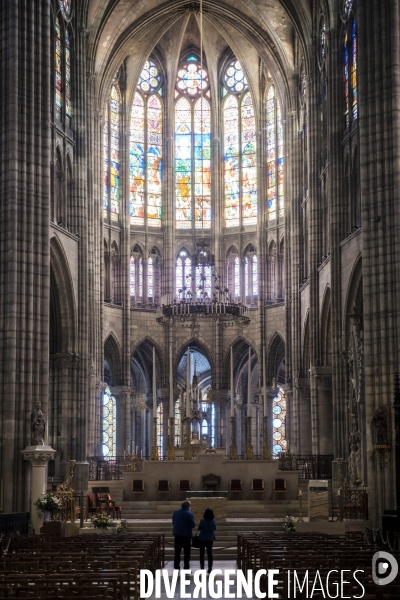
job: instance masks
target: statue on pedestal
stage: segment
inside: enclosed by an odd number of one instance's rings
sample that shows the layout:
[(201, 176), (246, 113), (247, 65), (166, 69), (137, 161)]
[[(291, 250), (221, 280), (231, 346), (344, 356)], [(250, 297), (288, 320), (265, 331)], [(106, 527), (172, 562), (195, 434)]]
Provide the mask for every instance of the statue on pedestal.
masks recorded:
[(45, 436), (46, 424), (43, 413), (41, 409), (41, 402), (37, 399), (35, 407), (31, 414), (31, 424), (32, 437), (31, 439), (32, 445), (45, 445)]

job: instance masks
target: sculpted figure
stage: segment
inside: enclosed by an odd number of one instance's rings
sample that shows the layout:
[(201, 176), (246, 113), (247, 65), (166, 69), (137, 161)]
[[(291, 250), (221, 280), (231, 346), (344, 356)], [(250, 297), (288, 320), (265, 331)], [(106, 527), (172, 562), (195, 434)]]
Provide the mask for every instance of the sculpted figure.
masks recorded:
[(388, 416), (386, 407), (382, 406), (377, 407), (375, 411), (374, 418), (376, 434), (376, 444), (389, 444), (388, 433)]
[(36, 403), (35, 408), (32, 412), (31, 416), (32, 428), (32, 441), (33, 445), (44, 445), (45, 431), (46, 425), (43, 413), (41, 409), (41, 404), (39, 400)]

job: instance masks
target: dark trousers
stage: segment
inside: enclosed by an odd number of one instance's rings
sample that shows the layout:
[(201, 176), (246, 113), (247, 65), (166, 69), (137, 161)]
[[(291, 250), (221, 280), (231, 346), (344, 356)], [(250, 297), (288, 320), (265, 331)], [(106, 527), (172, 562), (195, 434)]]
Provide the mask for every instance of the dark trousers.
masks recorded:
[(174, 536), (174, 547), (175, 551), (174, 558), (174, 569), (180, 569), (180, 558), (182, 547), (184, 551), (184, 569), (190, 569), (191, 540), (191, 538), (180, 536)]
[(212, 546), (213, 548), (213, 541), (207, 541), (201, 540), (200, 553), (200, 568), (204, 570), (204, 561), (205, 549), (207, 549), (208, 569), (209, 573), (212, 569), (213, 561)]

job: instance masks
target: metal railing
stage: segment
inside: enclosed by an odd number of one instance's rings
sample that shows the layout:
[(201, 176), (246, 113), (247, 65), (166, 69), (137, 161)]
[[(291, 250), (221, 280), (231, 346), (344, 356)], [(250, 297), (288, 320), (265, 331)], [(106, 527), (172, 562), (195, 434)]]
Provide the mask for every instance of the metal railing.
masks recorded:
[(282, 471), (290, 471), (295, 470), (299, 472), (299, 479), (332, 479), (332, 462), (334, 459), (334, 455), (295, 455), (287, 454), (279, 456), (279, 469)]

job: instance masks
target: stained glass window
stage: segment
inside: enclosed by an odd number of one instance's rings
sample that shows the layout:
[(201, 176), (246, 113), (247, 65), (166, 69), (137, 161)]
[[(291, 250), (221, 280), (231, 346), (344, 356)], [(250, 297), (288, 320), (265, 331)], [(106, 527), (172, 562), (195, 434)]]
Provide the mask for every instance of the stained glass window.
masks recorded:
[(352, 9), (353, 1), (354, 0), (344, 0), (343, 7), (343, 13), (346, 19), (347, 18), (351, 15), (350, 14)]
[(160, 91), (161, 81), (160, 71), (153, 61), (149, 60), (145, 64), (140, 76), (131, 111), (130, 146), (130, 211), (131, 225), (144, 225), (147, 217), (147, 224), (152, 227), (161, 227), (162, 205), (161, 187), (162, 183), (162, 103), (160, 97), (155, 92)]
[(180, 446), (181, 444), (181, 416), (180, 403), (180, 399), (179, 399), (175, 401), (175, 446)]
[(183, 298), (191, 296), (191, 287), (192, 265), (190, 257), (186, 250), (181, 250), (179, 253), (176, 264), (176, 296), (183, 299)]
[(163, 457), (163, 404), (161, 401), (157, 408), (157, 445), (159, 459)]
[(352, 42), (352, 53), (351, 76), (352, 102), (352, 116), (353, 120), (357, 119), (358, 113), (357, 88), (357, 44), (356, 27), (356, 23), (353, 19), (351, 34)]
[(277, 216), (284, 217), (284, 166), (283, 143), (283, 129), (281, 117), (281, 109), (275, 93), (275, 87), (270, 85), (267, 95), (266, 113), (267, 149), (267, 207), (269, 220), (275, 220)]
[(110, 161), (110, 190), (111, 212), (111, 220), (118, 221), (119, 207), (120, 172), (120, 150), (119, 146), (120, 128), (120, 100), (119, 93), (116, 86), (114, 84), (111, 89), (110, 112), (110, 148), (111, 152)]
[(180, 229), (190, 229), (194, 226), (199, 229), (211, 227), (211, 117), (210, 104), (205, 96), (210, 96), (207, 70), (202, 69), (196, 58), (192, 57), (178, 71), (176, 87), (175, 124), (175, 161), (176, 227)]
[(249, 296), (249, 259), (247, 256), (245, 259), (245, 295), (247, 299)]
[(71, 9), (71, 0), (59, 0), (59, 4), (64, 17), (67, 18), (69, 18)]
[(116, 399), (111, 393), (110, 387), (107, 387), (103, 394), (102, 418), (103, 420), (103, 456), (116, 456)]
[(349, 117), (349, 108), (348, 110), (349, 104), (349, 60), (348, 41), (348, 37), (347, 33), (346, 33), (343, 51), (344, 73), (344, 78), (345, 100), (345, 104), (346, 108), (345, 113), (346, 123), (346, 127), (349, 127), (350, 118)]
[(58, 18), (56, 18), (55, 25), (55, 110), (56, 118), (60, 120), (62, 119), (63, 101), (63, 66), (62, 68), (63, 55), (60, 24)]
[(133, 255), (131, 255), (130, 258), (130, 297), (134, 298), (136, 294), (136, 266), (135, 259)]
[(140, 301), (143, 297), (143, 260), (141, 256), (138, 260), (138, 298)]
[(216, 412), (215, 403), (212, 403), (211, 406), (211, 447), (215, 447), (216, 445), (216, 428), (215, 424), (216, 420)]
[(71, 124), (72, 113), (71, 96), (71, 37), (69, 28), (67, 27), (65, 37), (65, 94), (66, 116), (66, 123), (70, 128)]
[(106, 220), (108, 217), (109, 195), (109, 133), (108, 104), (106, 107), (104, 123), (103, 132), (103, 215)]
[(273, 417), (272, 421), (273, 429), (273, 454), (277, 455), (282, 452), (286, 451), (287, 444), (286, 437), (286, 398), (283, 389), (279, 386), (278, 392), (272, 403), (272, 411)]
[(200, 299), (211, 298), (211, 280), (212, 274), (210, 265), (198, 265), (196, 268), (196, 297)]
[(258, 294), (258, 263), (257, 256), (256, 253), (253, 257), (252, 264), (252, 289), (253, 297), (256, 297)]
[(240, 293), (240, 261), (239, 257), (235, 257), (234, 272), (234, 292), (235, 298), (239, 298), (241, 294)]
[(132, 252), (131, 252), (129, 269), (130, 283), (130, 296), (132, 301), (139, 302), (143, 301), (143, 259), (137, 246), (136, 246)]
[(257, 224), (257, 171), (255, 117), (254, 108), (251, 94), (247, 90), (248, 86), (247, 81), (239, 61), (234, 60), (228, 66), (224, 75), (225, 84), (231, 93), (225, 96), (223, 108), (224, 148), (224, 178), (225, 200), (225, 225), (229, 227)]
[(148, 260), (147, 273), (147, 294), (148, 298), (154, 298), (154, 262), (151, 256)]
[(257, 256), (254, 251), (250, 251), (248, 255), (245, 258), (244, 270), (245, 272), (245, 292), (246, 302), (249, 304), (254, 304), (257, 298), (258, 294), (258, 263)]

